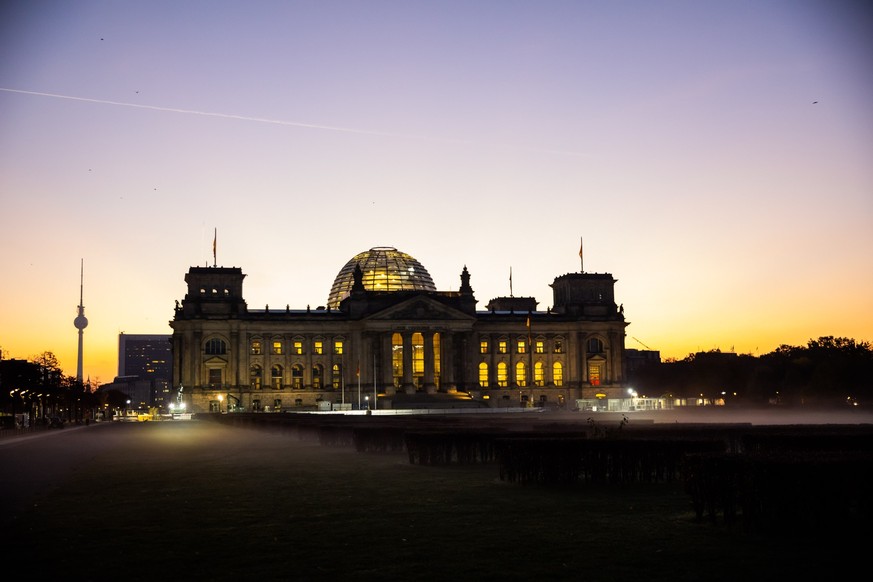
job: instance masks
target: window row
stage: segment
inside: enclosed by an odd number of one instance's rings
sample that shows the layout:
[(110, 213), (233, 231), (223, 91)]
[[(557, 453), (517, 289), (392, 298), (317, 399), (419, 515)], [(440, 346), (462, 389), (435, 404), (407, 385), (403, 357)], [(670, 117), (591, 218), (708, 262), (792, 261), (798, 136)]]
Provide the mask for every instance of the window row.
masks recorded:
[[(269, 353), (275, 355), (281, 355), (285, 353), (286, 349), (286, 340), (271, 340), (267, 341), (259, 339), (255, 339), (250, 342), (250, 355), (260, 355), (265, 353), (265, 349), (269, 349)], [(319, 355), (325, 354), (328, 345), (330, 345), (333, 354), (341, 356), (344, 352), (344, 341), (341, 339), (335, 339), (332, 343), (324, 341), (323, 339), (313, 339), (308, 347), (312, 354)], [(308, 343), (302, 339), (294, 339), (287, 343), (288, 354), (296, 355), (300, 355), (304, 354)]]
[[(479, 385), (484, 388), (488, 388), (492, 386), (509, 387), (511, 365), (501, 362), (496, 365), (496, 377), (492, 379), (490, 366), (483, 361), (479, 366)], [(541, 387), (549, 383), (555, 386), (563, 386), (563, 366), (561, 362), (554, 362), (551, 367), (551, 374), (549, 378), (546, 377), (547, 367), (543, 362), (535, 362), (533, 366), (533, 386)], [(514, 386), (523, 387), (528, 386), (531, 380), (529, 376), (529, 366), (524, 362), (519, 362), (514, 365), (512, 381)]]
[[(269, 386), (274, 389), (281, 389), (286, 386), (284, 366), (278, 365), (273, 365), (270, 370), (270, 376), (268, 380), (264, 377), (265, 370), (257, 364), (250, 367), (250, 388), (255, 389), (261, 389), (269, 380)], [(325, 384), (325, 367), (317, 364), (311, 368), (310, 386), (315, 389), (339, 387), (342, 383), (342, 365), (336, 363), (331, 367), (329, 382)], [(290, 388), (299, 390), (304, 388), (304, 367), (298, 364), (291, 367)]]
[[(508, 339), (502, 338), (495, 341), (496, 353), (501, 354), (509, 354), (511, 343), (514, 347), (514, 353), (523, 354), (528, 353), (532, 347), (533, 353), (542, 354), (547, 352), (547, 344), (546, 340), (540, 339), (530, 340), (526, 338), (519, 338), (512, 342)], [(551, 353), (559, 354), (564, 352), (564, 343), (562, 339), (555, 339), (551, 341)], [(479, 353), (484, 354), (491, 353), (492, 347), (492, 342), (487, 339), (480, 339), (479, 348)]]
[[(518, 338), (512, 343), (510, 339), (503, 338), (496, 340), (496, 353), (501, 354), (506, 354), (510, 352), (511, 344), (514, 346), (514, 353), (521, 354), (529, 353), (532, 348), (533, 353), (540, 354), (546, 353), (547, 349), (547, 342), (543, 339)], [(595, 338), (591, 338), (586, 343), (587, 353), (592, 354), (602, 354), (604, 351), (604, 345), (601, 339)], [(559, 354), (564, 353), (564, 340), (560, 338), (551, 340), (551, 353)], [(481, 354), (486, 354), (491, 353), (492, 348), (491, 341), (487, 339), (480, 339), (479, 350)]]

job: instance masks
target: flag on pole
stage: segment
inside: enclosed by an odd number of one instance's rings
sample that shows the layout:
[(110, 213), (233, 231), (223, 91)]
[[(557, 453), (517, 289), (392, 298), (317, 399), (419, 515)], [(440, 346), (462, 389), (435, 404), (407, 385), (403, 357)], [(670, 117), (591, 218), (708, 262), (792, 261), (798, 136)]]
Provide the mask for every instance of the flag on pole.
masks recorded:
[(213, 258), (214, 262), (213, 267), (217, 266), (217, 227), (216, 227), (214, 232), (213, 249)]
[(510, 295), (511, 297), (513, 296), (512, 283), (512, 267), (510, 267), (509, 280), (510, 291)]
[(580, 238), (580, 247), (579, 251), (580, 263), (580, 272), (584, 273), (584, 269), (583, 250), (583, 244), (581, 236)]

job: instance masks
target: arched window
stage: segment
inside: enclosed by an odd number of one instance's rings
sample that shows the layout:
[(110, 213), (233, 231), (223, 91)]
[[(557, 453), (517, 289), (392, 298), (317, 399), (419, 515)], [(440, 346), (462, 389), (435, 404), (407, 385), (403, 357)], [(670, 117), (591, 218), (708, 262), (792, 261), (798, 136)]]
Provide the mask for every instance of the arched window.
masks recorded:
[(480, 387), (487, 388), (489, 385), (488, 364), (484, 362), (479, 364), (479, 383)]
[(603, 353), (603, 343), (600, 339), (596, 338), (592, 338), (588, 340), (588, 353), (593, 354), (599, 354)]
[(563, 368), (561, 362), (554, 362), (552, 372), (552, 379), (555, 386), (563, 386)]
[(505, 362), (499, 362), (497, 365), (497, 383), (499, 387), (506, 387), (508, 378), (507, 377), (507, 366)]
[(334, 364), (332, 367), (332, 387), (335, 389), (342, 386), (342, 364)]
[(518, 361), (515, 367), (515, 379), (516, 385), (523, 387), (527, 385), (526, 366), (523, 361)]
[(222, 339), (218, 338), (212, 338), (207, 341), (205, 347), (205, 353), (208, 355), (222, 355), (226, 354), (226, 343)]
[(282, 366), (277, 364), (272, 366), (271, 371), (271, 384), (272, 388), (277, 389), (282, 389), (283, 371)]
[(319, 364), (315, 364), (312, 369), (312, 387), (316, 389), (321, 389), (323, 382), (323, 366)]
[(298, 390), (303, 389), (303, 367), (299, 364), (295, 364), (292, 368), (292, 385), (293, 389)]
[(252, 389), (261, 389), (262, 385), (263, 372), (262, 367), (256, 364), (251, 366), (250, 373), (250, 385)]
[(544, 386), (544, 365), (542, 361), (537, 361), (534, 365), (534, 386)]

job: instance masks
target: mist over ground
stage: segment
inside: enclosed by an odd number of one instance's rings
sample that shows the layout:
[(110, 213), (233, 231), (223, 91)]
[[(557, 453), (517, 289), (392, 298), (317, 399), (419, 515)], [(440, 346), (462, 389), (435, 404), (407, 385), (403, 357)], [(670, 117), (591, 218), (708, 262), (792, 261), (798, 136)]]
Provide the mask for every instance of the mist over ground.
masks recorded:
[(620, 422), (626, 417), (629, 425), (637, 423), (744, 423), (755, 425), (782, 425), (873, 424), (873, 409), (848, 406), (844, 409), (828, 408), (815, 409), (787, 407), (768, 407), (764, 408), (744, 407), (708, 406), (704, 407), (684, 407), (665, 410), (617, 412), (543, 412), (544, 417), (558, 418), (562, 421), (571, 421), (575, 419), (585, 422), (607, 423)]

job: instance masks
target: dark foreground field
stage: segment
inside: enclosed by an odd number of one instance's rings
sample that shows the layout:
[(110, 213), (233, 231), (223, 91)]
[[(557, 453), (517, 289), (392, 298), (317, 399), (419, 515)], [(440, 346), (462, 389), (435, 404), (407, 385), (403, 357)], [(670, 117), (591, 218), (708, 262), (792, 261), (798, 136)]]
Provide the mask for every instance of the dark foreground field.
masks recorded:
[(582, 485), (561, 488), (512, 484), (500, 481), (495, 465), (414, 466), (404, 454), (359, 453), (349, 447), (327, 447), (282, 433), (193, 421), (101, 425), (0, 447), (4, 473), (43, 462), (72, 465), (46, 483), (32, 482), (35, 497), (4, 505), (3, 569), (47, 580), (531, 580), (678, 581), (714, 580), (823, 580), (854, 571), (870, 547), (870, 532), (831, 531), (793, 539), (774, 539), (718, 524), (698, 523), (680, 483), (614, 487)]

